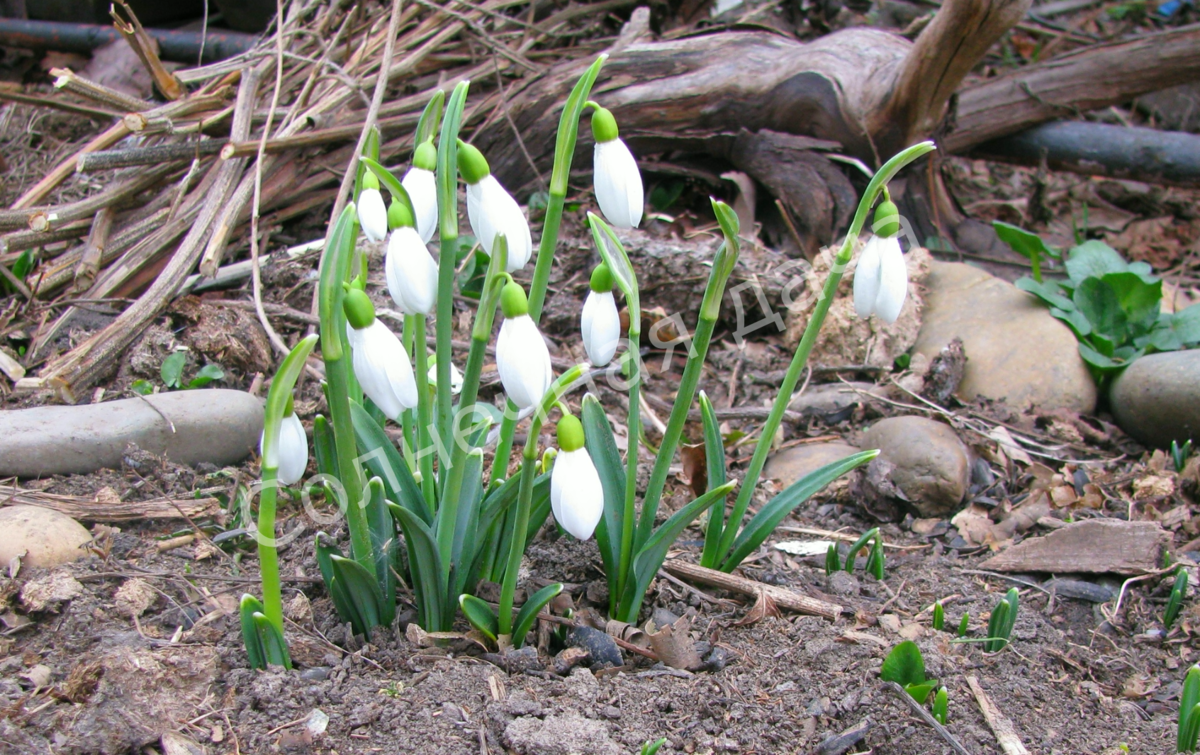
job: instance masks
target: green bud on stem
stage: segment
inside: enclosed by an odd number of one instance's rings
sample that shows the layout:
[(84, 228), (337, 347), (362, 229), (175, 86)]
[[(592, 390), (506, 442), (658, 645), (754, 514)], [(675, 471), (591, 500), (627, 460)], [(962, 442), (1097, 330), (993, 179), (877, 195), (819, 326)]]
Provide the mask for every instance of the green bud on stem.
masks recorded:
[(351, 287), (346, 292), (343, 299), (343, 306), (348, 323), (356, 330), (361, 330), (370, 326), (375, 321), (375, 308), (365, 292), (355, 287)]
[(528, 314), (528, 303), (526, 294), (523, 288), (511, 279), (503, 288), (501, 294), (501, 309), (505, 318), (512, 318)]
[(557, 436), (559, 448), (564, 452), (572, 452), (584, 447), (584, 432), (582, 424), (579, 419), (570, 414), (564, 414), (557, 424)]
[(459, 170), (464, 180), (470, 185), (476, 185), (490, 174), (490, 168), (485, 157), (479, 149), (470, 144), (464, 142), (460, 139), (458, 143), (457, 160)]
[(612, 273), (606, 263), (602, 263), (593, 270), (590, 280), (590, 290), (600, 293), (611, 292), (614, 287), (614, 283)]

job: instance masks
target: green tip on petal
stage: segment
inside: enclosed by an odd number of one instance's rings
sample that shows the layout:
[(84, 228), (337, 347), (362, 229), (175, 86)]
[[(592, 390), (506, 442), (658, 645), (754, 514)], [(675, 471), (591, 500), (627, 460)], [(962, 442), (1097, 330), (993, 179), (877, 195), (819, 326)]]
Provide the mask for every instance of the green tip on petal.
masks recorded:
[(437, 150), (431, 138), (418, 146), (414, 152), (413, 162), (413, 166), (419, 169), (430, 171), (436, 170)]
[(346, 293), (343, 300), (343, 305), (347, 321), (356, 330), (361, 330), (370, 326), (375, 321), (375, 311), (374, 306), (365, 292), (352, 286)]
[(619, 135), (617, 123), (611, 111), (595, 104), (591, 122), (593, 135), (597, 143), (606, 143), (617, 139)]
[(405, 203), (393, 198), (388, 209), (388, 228), (393, 230), (402, 227), (415, 227), (415, 220), (412, 212)]
[(457, 155), (459, 171), (466, 182), (471, 185), (477, 184), (490, 174), (490, 168), (485, 157), (479, 149), (458, 139), (458, 150)]
[(614, 287), (614, 283), (612, 273), (606, 263), (602, 263), (593, 270), (590, 280), (590, 287), (592, 291), (600, 293), (611, 292)]
[(557, 423), (557, 436), (559, 448), (564, 452), (572, 452), (584, 447), (585, 441), (583, 427), (579, 419), (569, 414), (565, 414)]
[(879, 204), (875, 212), (873, 228), (876, 235), (887, 238), (897, 235), (900, 229), (898, 208), (892, 201), (884, 201)]
[(512, 318), (528, 314), (528, 303), (526, 293), (520, 285), (510, 280), (503, 288), (501, 294), (501, 308), (505, 318)]
[(377, 176), (368, 169), (363, 176), (361, 189), (365, 190), (370, 189), (378, 190), (380, 186)]

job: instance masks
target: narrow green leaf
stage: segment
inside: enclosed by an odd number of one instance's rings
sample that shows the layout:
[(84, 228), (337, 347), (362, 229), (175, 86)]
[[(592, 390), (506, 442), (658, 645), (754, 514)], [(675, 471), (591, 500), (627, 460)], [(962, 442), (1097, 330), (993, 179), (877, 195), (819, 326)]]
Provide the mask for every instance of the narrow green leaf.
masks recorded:
[(266, 655), (254, 619), (256, 613), (261, 615), (264, 609), (263, 604), (256, 598), (249, 594), (245, 594), (240, 599), (239, 610), (240, 624), (244, 642), (247, 652), (249, 667), (256, 669), (266, 669)]
[(519, 648), (524, 645), (525, 639), (532, 627), (541, 609), (562, 592), (564, 585), (560, 583), (553, 583), (542, 588), (529, 597), (518, 612), (513, 627), (512, 641), (515, 648)]
[(841, 565), (837, 543), (831, 543), (827, 549), (825, 565), (825, 570), (826, 576), (830, 576), (835, 572), (841, 570)]
[(338, 556), (331, 556), (331, 564), (335, 582), (339, 583), (345, 590), (355, 610), (362, 620), (362, 625), (357, 628), (365, 635), (369, 635), (369, 630), (375, 626), (382, 626), (383, 604), (384, 598), (375, 575), (369, 571), (356, 561)]
[(567, 192), (567, 184), (578, 133), (580, 119), (588, 97), (602, 66), (607, 58), (607, 54), (601, 54), (584, 73), (573, 88), (566, 101), (560, 119), (556, 137), (555, 154), (549, 191), (553, 194), (565, 196)]
[(625, 470), (619, 454), (611, 428), (602, 406), (594, 395), (589, 393), (582, 399), (581, 420), (584, 427), (585, 445), (600, 477), (604, 495), (604, 512), (595, 534), (606, 574), (615, 574), (620, 564), (620, 543), (623, 519), (626, 481)]
[(315, 415), (313, 429), (313, 446), (318, 472), (340, 480), (333, 429), (326, 417), (322, 415)]
[(932, 714), (935, 719), (944, 726), (948, 721), (948, 690), (943, 686), (938, 691), (935, 697), (932, 708)]
[(360, 461), (372, 475), (380, 478), (384, 484), (385, 497), (416, 513), (427, 523), (432, 524), (432, 514), (425, 505), (423, 494), (410, 469), (384, 430), (369, 414), (364, 408), (352, 402), (350, 406), (354, 432), (360, 452)]
[(446, 611), (444, 603), (448, 598), (442, 576), (442, 568), (435, 536), (420, 516), (408, 509), (392, 503), (388, 508), (400, 524), (404, 534), (413, 575), (413, 589), (416, 594), (420, 625), (431, 632), (449, 628), (441, 625), (443, 616)]
[(706, 493), (680, 509), (651, 534), (632, 561), (630, 577), (621, 600), (619, 620), (635, 624), (646, 590), (663, 562), (670, 547), (689, 524), (705, 510), (722, 499), (736, 488), (737, 482), (732, 481)]
[(915, 642), (906, 640), (896, 645), (890, 652), (883, 662), (879, 677), (885, 681), (892, 681), (904, 686), (924, 684), (926, 680), (925, 664), (920, 650)]
[(1176, 579), (1172, 588), (1164, 616), (1164, 627), (1169, 630), (1177, 617), (1181, 607), (1188, 585), (1188, 574), (1185, 569), (1180, 568), (1177, 573)]
[(366, 492), (366, 511), (371, 537), (375, 562), (375, 576), (382, 595), (379, 605), (381, 625), (389, 627), (395, 615), (396, 578), (395, 565), (398, 561), (398, 544), (396, 536), (396, 525), (386, 506), (384, 487), (380, 477), (373, 477), (369, 480)]
[(1179, 751), (1193, 752), (1197, 750), (1197, 744), (1200, 739), (1200, 704), (1195, 704), (1190, 710), (1186, 718), (1186, 722), (1184, 731), (1181, 737), (1183, 743)]
[(969, 627), (969, 613), (965, 612), (961, 618), (957, 632), (957, 637), (966, 637)]
[(934, 630), (942, 631), (944, 627), (944, 608), (941, 601), (937, 601), (934, 605), (933, 611), (932, 624)]
[(289, 670), (292, 666), (285, 639), (274, 624), (262, 612), (254, 612), (253, 617), (254, 625), (262, 646), (264, 657), (267, 664), (281, 666)]
[[(707, 476), (707, 490), (711, 490), (726, 483), (726, 462), (723, 439), (715, 411), (705, 391), (700, 391), (698, 398), (702, 420)], [(725, 505), (713, 507), (709, 513), (700, 564), (708, 568), (715, 568), (719, 555), (719, 545), (725, 523)]]
[(414, 149), (421, 144), (434, 137), (441, 120), (445, 97), (445, 91), (440, 89), (435, 91), (423, 111), (418, 123), (414, 138)]
[(845, 571), (848, 573), (853, 573), (855, 566), (855, 561), (859, 552), (874, 538), (878, 535), (878, 527), (870, 529), (866, 532), (856, 541), (852, 544), (845, 557)]
[[(739, 532), (732, 545), (730, 554), (720, 567), (722, 571), (730, 572), (766, 540), (784, 518), (813, 495), (842, 475), (872, 460), (879, 454), (879, 450), (867, 450), (824, 466), (810, 473), (787, 488), (762, 507)], [(847, 571), (852, 568), (855, 552), (853, 548), (846, 558)], [(732, 521), (729, 526), (737, 526)]]
[[(1177, 741), (1177, 751), (1182, 752), (1195, 750), (1196, 738), (1196, 731), (1200, 731), (1200, 717), (1194, 716), (1192, 712), (1200, 702), (1200, 665), (1193, 665), (1187, 672), (1180, 696), (1180, 702)], [(1197, 719), (1197, 726), (1191, 726), (1193, 717)]]
[(499, 631), (497, 618), (492, 608), (484, 601), (474, 596), (467, 594), (461, 594), (458, 600), (461, 609), (468, 622), (492, 641), (496, 642)]
[(479, 529), (481, 508), (483, 494), (482, 479), (483, 453), (481, 449), (476, 448), (466, 455), (464, 472), (453, 542), (451, 550), (453, 564), (456, 568), (455, 578), (451, 585), (451, 589), (460, 592), (464, 592), (471, 577), (470, 566), (475, 560), (478, 542), (486, 532)]
[(1071, 299), (1064, 295), (1061, 286), (1053, 281), (1044, 281), (1040, 283), (1029, 277), (1023, 277), (1014, 282), (1017, 288), (1035, 295), (1048, 305), (1068, 311), (1074, 310), (1075, 306)]

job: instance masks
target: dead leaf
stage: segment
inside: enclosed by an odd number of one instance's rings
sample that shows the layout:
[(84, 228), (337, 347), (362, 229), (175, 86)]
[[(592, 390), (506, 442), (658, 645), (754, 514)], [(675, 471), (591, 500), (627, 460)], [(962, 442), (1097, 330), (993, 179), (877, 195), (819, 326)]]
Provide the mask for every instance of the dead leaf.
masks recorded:
[(997, 425), (988, 433), (988, 437), (997, 442), (1005, 455), (1014, 461), (1029, 465), (1033, 465), (1033, 461), (1029, 455), (1023, 450), (1005, 427)]
[(650, 643), (655, 653), (664, 664), (672, 668), (695, 670), (701, 668), (703, 663), (690, 634), (691, 616), (684, 616), (649, 636)]
[(957, 528), (960, 536), (970, 544), (975, 545), (984, 545), (991, 534), (993, 525), (986, 508), (979, 504), (971, 503), (952, 518), (951, 524)]
[(759, 591), (755, 603), (747, 613), (739, 621), (735, 622), (734, 626), (748, 626), (756, 623), (769, 616), (780, 616), (781, 612), (775, 602), (766, 591)]
[(1163, 498), (1171, 496), (1175, 491), (1174, 481), (1171, 477), (1150, 475), (1134, 481), (1133, 486), (1133, 497), (1136, 502), (1152, 498)]
[(700, 497), (706, 492), (708, 483), (707, 478), (706, 450), (704, 444), (682, 444), (680, 450), (682, 465), (682, 476), (691, 489), (695, 497)]

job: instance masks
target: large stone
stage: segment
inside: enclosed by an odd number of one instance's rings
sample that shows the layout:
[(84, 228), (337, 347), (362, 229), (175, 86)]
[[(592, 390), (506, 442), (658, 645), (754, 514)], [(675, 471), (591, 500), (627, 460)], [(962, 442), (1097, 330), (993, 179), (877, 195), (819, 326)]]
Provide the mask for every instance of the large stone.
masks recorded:
[(1109, 400), (1113, 414), (1122, 430), (1149, 446), (1168, 447), (1173, 439), (1181, 444), (1190, 439), (1200, 443), (1200, 349), (1152, 354), (1140, 358), (1124, 370), (1114, 382), (1109, 392)]
[(906, 416), (881, 419), (862, 434), (859, 445), (863, 449), (880, 449), (879, 459), (891, 465), (890, 479), (922, 517), (942, 517), (956, 510), (961, 503), (968, 487), (970, 476), (970, 458), (968, 450), (949, 426), (923, 417)]
[(802, 445), (785, 449), (775, 454), (768, 460), (764, 471), (767, 477), (778, 480), (783, 488), (787, 487), (819, 468), (857, 453), (859, 449), (844, 443), (830, 442)]
[(14, 557), (21, 557), (24, 565), (43, 568), (51, 567), (70, 562), (86, 556), (87, 552), (79, 547), (93, 539), (88, 530), (69, 516), (49, 508), (27, 505), (12, 505), (0, 509), (0, 568), (6, 568)]
[(961, 338), (968, 362), (956, 395), (968, 402), (978, 396), (996, 400), (1003, 399), (1014, 408), (1066, 409), (1085, 413), (1095, 410), (1097, 390), (1089, 372), (1078, 352), (1077, 340), (1067, 326), (1050, 315), (1046, 306), (1011, 284), (966, 264), (934, 261), (928, 281), (922, 325), (913, 350), (932, 359), (955, 338)]
[(41, 407), (0, 412), (0, 477), (13, 476), (26, 478), (62, 474), (86, 474), (101, 468), (119, 468), (126, 448), (130, 443), (181, 464), (193, 465), (203, 462), (222, 465), (238, 462), (256, 448), (263, 428), (263, 401), (239, 390), (204, 389), (175, 392), (89, 405)]

